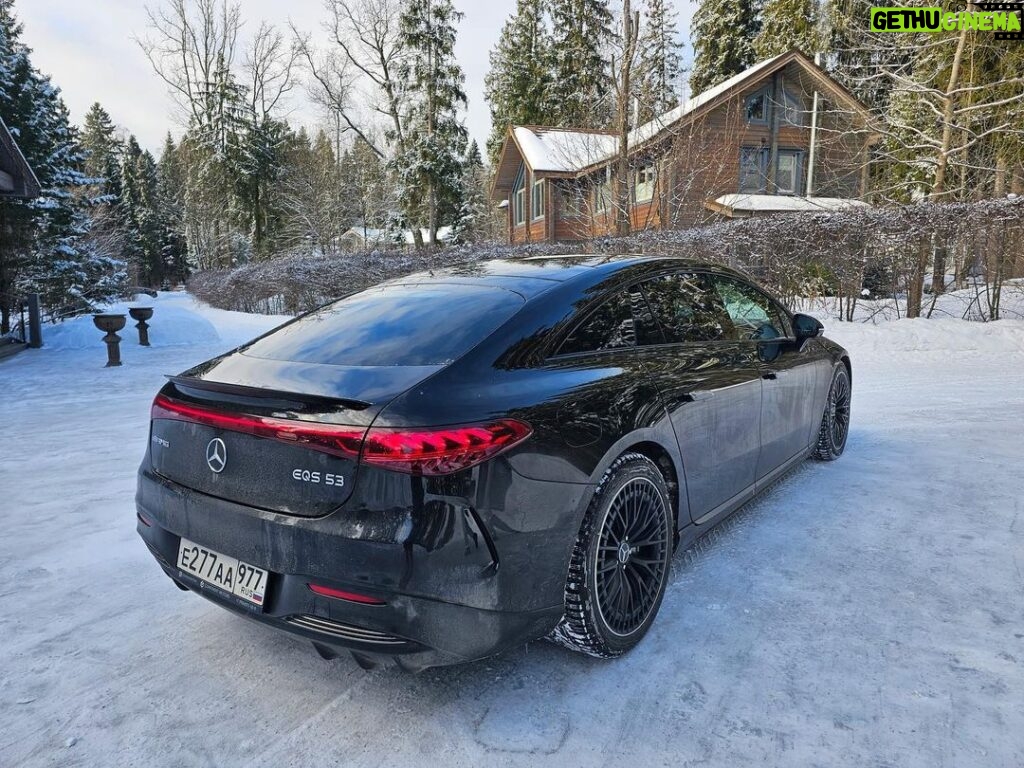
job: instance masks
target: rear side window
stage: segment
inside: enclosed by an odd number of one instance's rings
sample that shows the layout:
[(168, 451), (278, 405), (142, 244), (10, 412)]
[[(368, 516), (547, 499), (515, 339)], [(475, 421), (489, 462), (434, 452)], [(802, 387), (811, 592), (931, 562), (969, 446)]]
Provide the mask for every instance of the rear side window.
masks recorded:
[(558, 350), (558, 354), (573, 354), (635, 347), (636, 342), (636, 329), (630, 305), (630, 293), (622, 291), (609, 298), (596, 309), (567, 337)]
[(556, 354), (573, 354), (630, 348), (640, 345), (665, 342), (642, 293), (635, 286), (615, 293), (590, 314), (565, 340)]
[(716, 341), (730, 338), (732, 334), (732, 322), (718, 294), (709, 288), (703, 276), (690, 273), (675, 273), (654, 278), (641, 284), (654, 316), (661, 325), (668, 343), (699, 342)]
[(299, 319), (251, 345), (244, 353), (258, 358), (348, 366), (407, 366), (447, 364), (462, 355), (489, 335), (523, 306), (524, 300), (519, 294), (492, 286), (453, 284), (391, 285), (372, 288), (336, 302)]

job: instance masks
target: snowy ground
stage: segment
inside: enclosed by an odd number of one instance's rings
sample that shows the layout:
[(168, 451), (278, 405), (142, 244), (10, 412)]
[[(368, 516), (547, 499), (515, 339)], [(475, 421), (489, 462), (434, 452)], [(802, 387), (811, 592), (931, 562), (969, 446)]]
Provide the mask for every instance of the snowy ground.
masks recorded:
[[(173, 587), (136, 537), (133, 498), (136, 467), (145, 447), (149, 402), (163, 378), (275, 324), (277, 320), (208, 310), (182, 295), (158, 299), (151, 350), (125, 343), (123, 369), (106, 369), (98, 332), (70, 326), (48, 335), (52, 347), (0, 362), (0, 766), (162, 766), (595, 765), (1006, 766), (1024, 765), (1024, 496), (1020, 489), (1024, 411), (1024, 322), (903, 321), (875, 326), (830, 324), (829, 333), (852, 350), (855, 369), (854, 425), (847, 454), (836, 465), (806, 464), (738, 515), (698, 551), (679, 556), (659, 620), (641, 647), (617, 662), (595, 662), (541, 642), (486, 662), (413, 676), (391, 670), (364, 674), (351, 660), (321, 661), (306, 643), (246, 621)], [(191, 317), (201, 343), (174, 347), (160, 322), (174, 313)]]

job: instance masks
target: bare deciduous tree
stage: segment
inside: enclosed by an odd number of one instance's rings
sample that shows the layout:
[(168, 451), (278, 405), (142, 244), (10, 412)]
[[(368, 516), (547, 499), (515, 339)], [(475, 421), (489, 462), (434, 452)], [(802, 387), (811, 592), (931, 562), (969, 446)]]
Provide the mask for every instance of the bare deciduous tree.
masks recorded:
[(399, 22), (402, 8), (400, 0), (327, 0), (328, 21), (323, 25), (334, 50), (325, 53), (316, 48), (309, 35), (294, 30), (307, 69), (312, 79), (311, 95), (343, 124), (345, 129), (359, 136), (382, 157), (386, 157), (388, 147), (379, 141), (375, 128), (381, 118), (388, 128), (380, 136), (393, 142), (401, 142), (404, 138), (408, 113), (403, 97), (403, 85), (397, 76), (405, 53), (401, 43)]
[(240, 7), (225, 0), (169, 0), (164, 5), (146, 7), (151, 35), (137, 40), (154, 71), (166, 84), (178, 105), (185, 113), (187, 122), (205, 126), (223, 112), (225, 93), (218, 86), (222, 77), (231, 70), (235, 60), (238, 35), (241, 24)]
[(263, 21), (249, 44), (244, 57), (243, 66), (247, 76), (248, 99), (250, 112), (256, 122), (262, 122), (278, 114), (284, 100), (295, 86), (294, 69), (300, 53), (297, 46), (288, 42), (281, 31)]

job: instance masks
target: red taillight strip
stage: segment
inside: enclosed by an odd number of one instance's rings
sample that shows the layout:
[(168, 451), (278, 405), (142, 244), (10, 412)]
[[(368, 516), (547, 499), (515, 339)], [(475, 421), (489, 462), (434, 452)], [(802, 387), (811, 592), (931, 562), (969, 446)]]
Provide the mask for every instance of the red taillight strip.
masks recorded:
[(359, 461), (393, 471), (425, 476), (445, 475), (475, 466), (494, 457), (526, 439), (533, 433), (530, 426), (512, 418), (483, 424), (429, 429), (405, 428), (374, 428), (367, 431), (352, 427), (225, 412), (194, 405), (158, 395), (152, 406), (151, 419), (168, 419), (194, 423), (281, 441)]
[(532, 434), (531, 428), (524, 423), (511, 418), (486, 424), (426, 430), (376, 428), (369, 431), (365, 437), (360, 461), (395, 471), (426, 476), (450, 474), (476, 465), (494, 457), (526, 439)]
[(347, 426), (305, 422), (245, 414), (230, 413), (193, 405), (158, 395), (153, 404), (151, 412), (151, 419), (168, 419), (196, 423), (236, 432), (278, 440), (291, 444), (297, 444), (316, 450), (354, 459), (358, 457), (364, 430)]
[(347, 601), (367, 605), (386, 605), (385, 601), (365, 595), (350, 592), (308, 582), (307, 587), (313, 592), (319, 595)]

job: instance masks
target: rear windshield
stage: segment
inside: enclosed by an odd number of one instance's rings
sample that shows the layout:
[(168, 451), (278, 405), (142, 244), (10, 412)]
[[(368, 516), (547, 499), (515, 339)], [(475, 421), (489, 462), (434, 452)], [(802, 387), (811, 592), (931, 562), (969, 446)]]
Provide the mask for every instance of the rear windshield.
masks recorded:
[(316, 311), (289, 324), (244, 350), (245, 355), (269, 359), (349, 366), (399, 366), (444, 365), (464, 354), (520, 309), (525, 300), (517, 293), (490, 286), (448, 284), (388, 285), (363, 291)]

